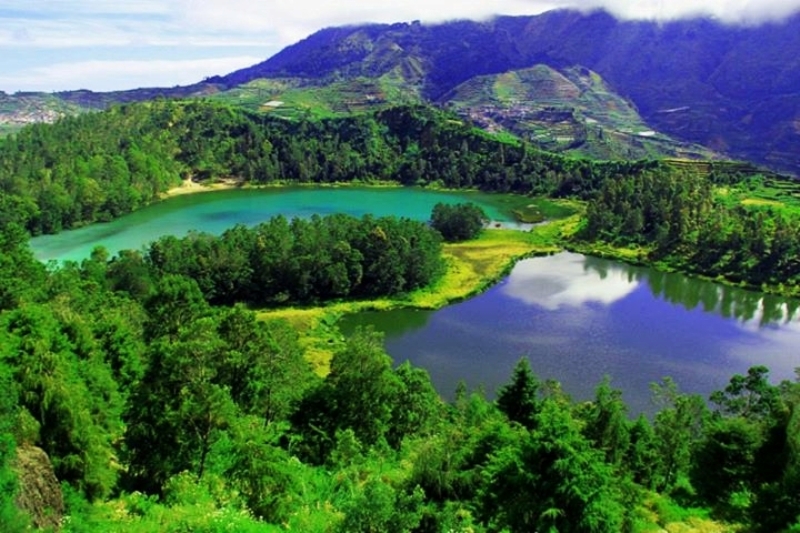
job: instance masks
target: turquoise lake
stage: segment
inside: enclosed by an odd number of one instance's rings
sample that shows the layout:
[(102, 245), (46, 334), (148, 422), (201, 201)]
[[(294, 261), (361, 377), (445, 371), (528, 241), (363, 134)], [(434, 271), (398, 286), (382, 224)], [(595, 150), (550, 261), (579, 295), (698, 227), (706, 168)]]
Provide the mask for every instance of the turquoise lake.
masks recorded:
[(31, 240), (31, 246), (37, 258), (43, 261), (56, 260), (81, 260), (88, 257), (95, 246), (102, 245), (113, 254), (124, 249), (139, 249), (162, 235), (169, 234), (181, 236), (193, 230), (218, 234), (237, 224), (254, 225), (280, 214), (289, 218), (342, 213), (360, 216), (367, 214), (378, 216), (394, 215), (420, 220), (428, 220), (434, 205), (439, 202), (452, 203), (471, 201), (481, 206), (490, 218), (513, 225), (511, 215), (495, 207), (500, 197), (478, 193), (451, 193), (412, 188), (301, 188), (227, 190), (178, 196), (152, 205), (108, 223), (100, 223), (54, 235), (37, 236)]

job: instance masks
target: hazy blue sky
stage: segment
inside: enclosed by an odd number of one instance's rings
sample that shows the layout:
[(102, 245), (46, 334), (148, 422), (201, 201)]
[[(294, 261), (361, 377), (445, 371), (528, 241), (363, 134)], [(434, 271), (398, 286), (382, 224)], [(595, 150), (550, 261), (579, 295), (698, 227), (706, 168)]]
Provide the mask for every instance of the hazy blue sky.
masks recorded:
[(259, 62), (322, 27), (363, 22), (438, 21), (457, 18), (481, 19), (496, 14), (533, 14), (559, 7), (595, 8), (603, 6), (621, 16), (665, 19), (696, 14), (708, 14), (732, 22), (752, 23), (780, 18), (800, 8), (800, 0), (694, 0), (402, 0), (341, 0), (335, 3), (316, 0), (296, 0), (279, 2), (271, 0), (1, 0), (0, 5), (0, 90), (11, 92), (22, 90), (56, 91), (85, 88), (100, 91), (152, 86), (169, 86), (193, 83), (207, 76), (226, 73)]

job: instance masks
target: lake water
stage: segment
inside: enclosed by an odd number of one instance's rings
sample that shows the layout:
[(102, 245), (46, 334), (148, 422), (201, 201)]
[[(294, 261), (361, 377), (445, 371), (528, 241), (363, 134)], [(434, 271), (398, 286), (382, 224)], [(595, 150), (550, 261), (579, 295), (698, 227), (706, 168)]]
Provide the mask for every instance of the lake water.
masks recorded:
[[(507, 278), (482, 295), (434, 312), (406, 310), (355, 315), (342, 320), (342, 329), (351, 330), (358, 324), (370, 324), (386, 333), (387, 350), (399, 363), (407, 359), (429, 371), (441, 395), (451, 398), (459, 379), (473, 387), (484, 386), (489, 396), (508, 379), (518, 358), (528, 357), (535, 372), (543, 379), (557, 379), (575, 399), (589, 399), (604, 373), (612, 376), (612, 385), (622, 389), (633, 413), (650, 411), (649, 384), (669, 375), (676, 379), (682, 390), (704, 394), (723, 388), (732, 374), (743, 373), (755, 363), (771, 367), (773, 379), (792, 379), (794, 368), (800, 366), (800, 325), (795, 317), (800, 303), (727, 287), (675, 274), (669, 274), (569, 253), (519, 262)], [(126, 248), (138, 249), (164, 234), (182, 235), (192, 230), (219, 233), (238, 223), (252, 225), (281, 213), (288, 217), (335, 213), (394, 215), (426, 220), (436, 202), (475, 201), (494, 219), (510, 221), (499, 196), (464, 193), (445, 193), (416, 189), (301, 188), (295, 189), (236, 190), (176, 197), (111, 222), (31, 240), (33, 251), (40, 260), (82, 260), (99, 244), (113, 253)]]
[(37, 258), (43, 261), (56, 260), (81, 260), (88, 257), (95, 246), (102, 245), (113, 254), (123, 249), (138, 249), (165, 234), (182, 236), (193, 230), (218, 234), (237, 224), (255, 225), (279, 214), (289, 218), (342, 213), (360, 216), (368, 213), (377, 216), (395, 215), (420, 220), (428, 220), (433, 207), (437, 202), (452, 203), (471, 201), (481, 206), (490, 218), (515, 226), (512, 217), (502, 209), (503, 196), (469, 192), (459, 193), (442, 192), (413, 188), (325, 188), (304, 187), (296, 188), (233, 190), (194, 194), (174, 197), (108, 223), (100, 223), (54, 235), (39, 236), (31, 239), (31, 247)]
[(450, 399), (460, 379), (471, 388), (483, 386), (489, 396), (508, 380), (519, 357), (527, 357), (535, 373), (542, 379), (556, 379), (575, 400), (591, 399), (598, 383), (606, 374), (612, 377), (612, 385), (621, 389), (632, 414), (653, 411), (649, 385), (665, 376), (674, 377), (682, 391), (707, 394), (724, 387), (733, 373), (745, 373), (750, 366), (760, 364), (770, 367), (773, 379), (792, 379), (794, 368), (800, 366), (800, 325), (796, 318), (799, 302), (723, 286), (677, 274), (670, 274), (570, 253), (520, 261), (506, 279), (482, 295), (437, 311), (404, 310), (364, 313), (344, 318), (339, 325), (347, 334), (358, 325), (371, 325), (385, 333), (387, 351), (398, 363), (407, 360), (428, 370), (439, 392)]

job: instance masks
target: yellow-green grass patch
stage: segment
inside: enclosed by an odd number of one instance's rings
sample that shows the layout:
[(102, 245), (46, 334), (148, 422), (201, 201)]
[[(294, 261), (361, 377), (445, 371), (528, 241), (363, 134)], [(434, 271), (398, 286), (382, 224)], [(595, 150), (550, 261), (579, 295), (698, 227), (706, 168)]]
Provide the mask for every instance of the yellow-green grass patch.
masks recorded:
[(764, 206), (783, 207), (786, 205), (784, 203), (777, 200), (772, 200), (760, 198), (745, 198), (741, 200), (741, 204), (747, 206)]

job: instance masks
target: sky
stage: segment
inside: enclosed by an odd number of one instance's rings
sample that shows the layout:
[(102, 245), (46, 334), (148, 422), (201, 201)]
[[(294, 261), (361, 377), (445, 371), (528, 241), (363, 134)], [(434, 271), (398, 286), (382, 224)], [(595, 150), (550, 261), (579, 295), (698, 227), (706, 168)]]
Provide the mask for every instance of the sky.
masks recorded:
[(143, 0), (0, 0), (0, 91), (53, 91), (87, 89), (98, 91), (122, 90), (143, 87), (167, 87), (190, 84), (212, 75), (222, 75), (262, 61), (317, 30), (325, 27), (368, 22), (437, 22), (456, 19), (485, 19), (495, 15), (531, 15), (557, 8), (597, 9), (602, 7), (623, 18), (670, 19), (700, 15), (708, 15), (733, 24), (754, 24), (778, 20), (800, 10), (800, 0), (405, 0), (340, 0), (336, 3), (316, 0)]

